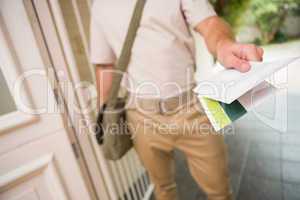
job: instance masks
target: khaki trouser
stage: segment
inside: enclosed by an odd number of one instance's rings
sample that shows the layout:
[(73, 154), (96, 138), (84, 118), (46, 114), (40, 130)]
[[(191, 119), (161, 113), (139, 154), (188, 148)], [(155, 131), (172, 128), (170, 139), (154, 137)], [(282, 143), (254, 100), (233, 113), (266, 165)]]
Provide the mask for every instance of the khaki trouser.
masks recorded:
[(133, 108), (127, 110), (127, 120), (129, 124), (130, 130), (133, 136), (134, 144), (136, 150), (145, 167), (149, 173), (151, 181), (155, 184), (155, 194), (157, 200), (173, 200), (177, 199), (174, 169), (173, 149), (176, 148), (182, 151), (186, 156), (191, 174), (198, 184), (207, 195), (209, 200), (227, 200), (231, 199), (231, 193), (228, 174), (226, 148), (224, 142), (223, 135), (213, 132), (207, 118), (204, 114), (200, 105), (197, 101), (191, 102), (182, 107), (175, 113), (166, 115), (158, 112), (153, 112), (149, 113)]

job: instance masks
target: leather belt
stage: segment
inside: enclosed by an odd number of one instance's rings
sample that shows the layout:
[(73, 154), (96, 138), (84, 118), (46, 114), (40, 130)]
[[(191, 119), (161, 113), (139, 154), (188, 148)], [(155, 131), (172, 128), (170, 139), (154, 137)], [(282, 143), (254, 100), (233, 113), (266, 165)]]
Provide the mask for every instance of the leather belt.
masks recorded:
[(187, 91), (177, 96), (172, 97), (163, 99), (155, 98), (150, 99), (146, 98), (141, 98), (133, 94), (128, 94), (127, 108), (132, 108), (137, 109), (141, 112), (146, 113), (159, 113), (163, 115), (170, 115), (175, 113), (181, 109), (183, 107), (189, 104), (197, 101), (196, 95), (191, 91)]

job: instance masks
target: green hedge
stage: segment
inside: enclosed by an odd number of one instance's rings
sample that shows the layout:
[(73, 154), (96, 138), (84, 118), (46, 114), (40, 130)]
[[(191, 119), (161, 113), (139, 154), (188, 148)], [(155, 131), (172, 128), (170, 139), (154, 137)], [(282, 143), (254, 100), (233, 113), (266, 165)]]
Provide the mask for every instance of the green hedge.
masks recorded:
[(261, 33), (261, 38), (256, 39), (258, 43), (265, 44), (272, 42), (281, 41), (286, 39), (283, 33), (280, 33), (280, 28), (282, 25), (288, 14), (300, 15), (300, 0), (211, 0), (219, 14), (225, 18), (233, 27), (236, 33), (242, 25), (255, 24)]

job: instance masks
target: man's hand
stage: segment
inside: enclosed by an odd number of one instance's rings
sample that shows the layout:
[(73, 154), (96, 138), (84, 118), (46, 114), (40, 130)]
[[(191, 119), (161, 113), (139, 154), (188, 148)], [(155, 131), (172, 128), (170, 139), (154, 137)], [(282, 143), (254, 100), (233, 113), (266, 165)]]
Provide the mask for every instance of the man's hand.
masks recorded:
[(216, 56), (218, 60), (224, 67), (229, 68), (233, 68), (241, 72), (245, 72), (249, 71), (251, 66), (250, 67), (249, 61), (262, 61), (264, 52), (263, 49), (252, 44), (241, 44), (234, 42), (230, 40), (224, 40), (218, 42), (216, 52)]
[(99, 64), (94, 67), (96, 67), (95, 71), (96, 75), (96, 81), (98, 97), (97, 102), (97, 106), (98, 110), (103, 106), (107, 99), (110, 90), (112, 85), (113, 71), (113, 64)]
[(224, 67), (237, 69), (237, 70), (242, 72), (246, 72), (250, 70), (250, 66), (249, 61), (262, 61), (263, 55), (263, 49), (251, 44), (240, 44), (235, 42), (233, 34), (229, 25), (223, 20), (217, 16), (213, 16), (203, 21), (196, 26), (195, 29), (198, 32), (204, 37), (206, 44), (209, 50), (218, 60)]

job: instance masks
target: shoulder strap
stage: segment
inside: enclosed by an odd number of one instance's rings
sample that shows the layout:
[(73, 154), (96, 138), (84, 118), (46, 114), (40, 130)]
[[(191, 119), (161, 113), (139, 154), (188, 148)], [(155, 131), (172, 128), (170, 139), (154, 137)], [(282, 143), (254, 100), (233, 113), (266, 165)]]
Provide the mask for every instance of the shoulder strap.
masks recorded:
[(132, 46), (133, 46), (137, 31), (139, 27), (146, 0), (137, 0), (137, 2), (135, 6), (134, 12), (131, 19), (125, 41), (122, 48), (121, 54), (118, 60), (116, 65), (116, 69), (119, 71), (113, 74), (112, 86), (111, 90), (109, 94), (107, 105), (108, 107), (112, 107), (116, 104), (116, 100), (117, 100), (121, 81), (123, 76), (123, 73), (127, 71), (127, 68), (130, 61), (131, 53)]

